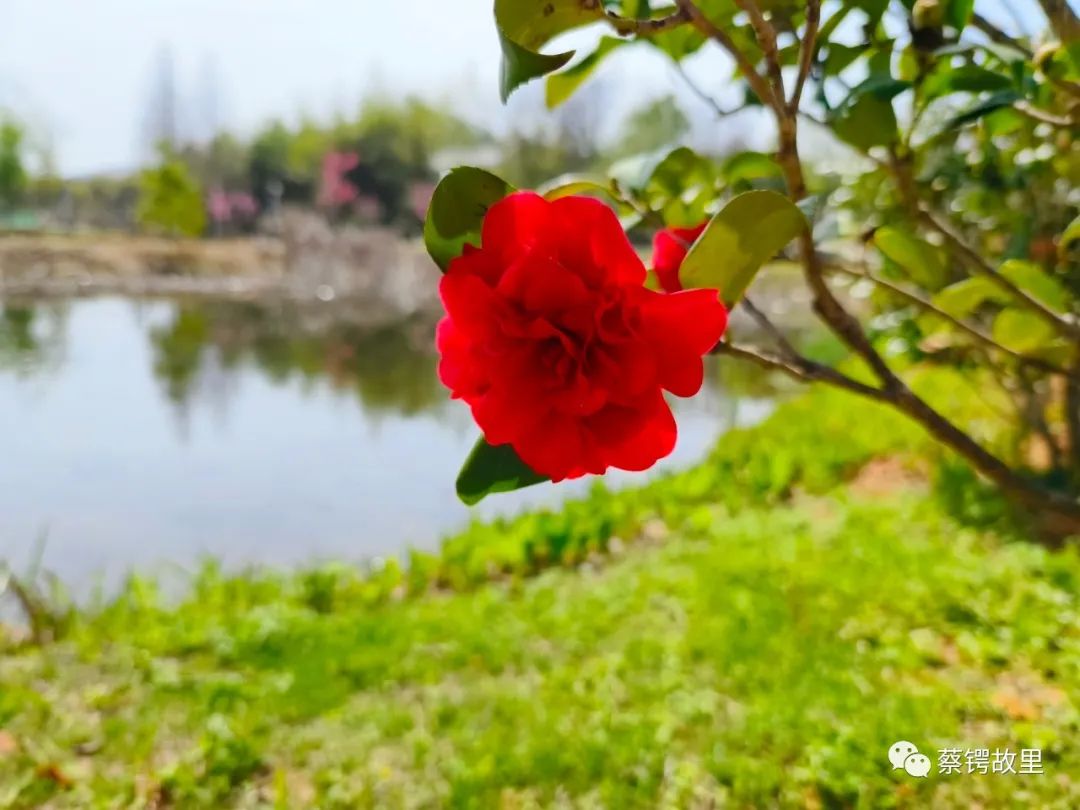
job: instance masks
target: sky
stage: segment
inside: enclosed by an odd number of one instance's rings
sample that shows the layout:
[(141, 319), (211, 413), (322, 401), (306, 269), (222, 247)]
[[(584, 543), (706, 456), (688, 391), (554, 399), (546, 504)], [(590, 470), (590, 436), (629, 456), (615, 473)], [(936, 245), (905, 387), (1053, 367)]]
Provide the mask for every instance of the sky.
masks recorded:
[[(497, 97), (499, 53), (489, 0), (113, 0), (0, 0), (0, 105), (28, 121), (38, 139), (50, 142), (61, 172), (72, 175), (129, 169), (146, 156), (145, 122), (163, 51), (172, 52), (183, 127), (199, 129), (207, 118), (244, 135), (275, 116), (294, 121), (303, 114), (326, 119), (336, 111), (351, 111), (367, 93), (412, 92), (452, 103), (465, 116), (499, 132), (509, 120)], [(679, 86), (667, 60), (643, 47), (620, 52), (605, 69), (607, 85), (618, 90), (605, 96), (605, 103), (625, 107)], [(541, 86), (534, 84), (510, 109), (516, 116), (539, 115)], [(577, 38), (586, 42), (596, 38), (593, 32), (579, 32)]]
[[(50, 146), (60, 172), (69, 175), (128, 171), (150, 156), (146, 123), (163, 53), (171, 53), (175, 68), (182, 133), (195, 134), (222, 127), (246, 136), (274, 117), (294, 122), (304, 115), (327, 121), (336, 112), (352, 112), (365, 96), (412, 92), (451, 105), (463, 116), (494, 131), (543, 120), (542, 84), (537, 81), (515, 94), (508, 109), (499, 104), (497, 89), (499, 54), (490, 0), (0, 0), (0, 112), (6, 109), (30, 124), (33, 139)], [(622, 49), (603, 64), (592, 81), (603, 83), (601, 98), (608, 128), (635, 106), (664, 93), (675, 92), (696, 126), (697, 146), (715, 146), (735, 136), (748, 146), (763, 148), (771, 127), (753, 112), (715, 124), (710, 110), (685, 87), (668, 59), (646, 46)], [(707, 48), (687, 62), (687, 71), (730, 107), (738, 94), (730, 80), (731, 64), (714, 48)], [(588, 45), (598, 34), (588, 29), (571, 33), (551, 47)], [(1000, 22), (1008, 22), (1001, 0), (984, 0), (979, 8)], [(1029, 0), (1016, 2), (1041, 16)]]

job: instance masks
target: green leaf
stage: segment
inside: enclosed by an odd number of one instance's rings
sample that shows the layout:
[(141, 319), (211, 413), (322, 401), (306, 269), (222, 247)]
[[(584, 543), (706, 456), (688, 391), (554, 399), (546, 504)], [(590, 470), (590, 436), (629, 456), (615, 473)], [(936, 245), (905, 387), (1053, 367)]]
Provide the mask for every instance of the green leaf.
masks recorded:
[(871, 95), (884, 101), (890, 101), (901, 93), (912, 87), (911, 82), (893, 78), (886, 74), (872, 74), (858, 85), (855, 86), (841, 106), (851, 104), (866, 95)]
[(933, 303), (940, 309), (956, 318), (966, 318), (988, 301), (1000, 303), (1010, 300), (993, 281), (983, 276), (978, 276), (965, 279), (948, 286), (933, 296)]
[(975, 0), (947, 0), (947, 4), (945, 12), (945, 21), (954, 28), (961, 31), (970, 22), (974, 10)]
[(958, 129), (993, 112), (1010, 106), (1022, 97), (1014, 90), (1010, 89), (998, 92), (972, 106), (950, 119), (945, 126), (944, 130)]
[(850, 46), (831, 42), (827, 44), (827, 55), (824, 61), (824, 73), (828, 76), (836, 76), (852, 64), (868, 47), (864, 44)]
[(499, 34), (502, 51), (502, 60), (500, 74), (500, 89), (501, 99), (505, 103), (514, 90), (531, 80), (555, 71), (564, 66), (575, 55), (572, 51), (554, 55), (547, 55), (531, 51), (510, 40), (500, 29)]
[(834, 132), (840, 139), (862, 151), (869, 151), (872, 147), (888, 145), (896, 142), (898, 138), (897, 120), (891, 102), (880, 98), (872, 94), (866, 94), (834, 116), (830, 122)]
[(595, 178), (570, 174), (560, 176), (537, 188), (537, 193), (552, 201), (563, 197), (580, 194), (600, 194), (611, 197), (612, 193), (610, 186), (601, 178)]
[(567, 100), (589, 77), (608, 54), (619, 47), (630, 44), (630, 40), (624, 40), (612, 37), (603, 37), (594, 51), (566, 70), (548, 77), (545, 90), (547, 107), (552, 110)]
[(761, 152), (749, 151), (744, 151), (733, 154), (725, 160), (720, 169), (721, 175), (728, 184), (733, 184), (743, 181), (749, 181), (768, 178), (782, 178), (782, 170), (772, 157)]
[(937, 289), (947, 280), (947, 269), (940, 249), (920, 239), (912, 233), (896, 227), (887, 226), (877, 229), (874, 235), (874, 243), (881, 253), (905, 269), (913, 280), (925, 288)]
[(1011, 259), (1004, 262), (999, 269), (1000, 274), (1020, 289), (1049, 308), (1060, 313), (1068, 312), (1071, 296), (1068, 289), (1036, 263), (1017, 259)]
[(648, 38), (644, 41), (666, 54), (676, 63), (680, 62), (700, 49), (707, 40), (703, 34), (692, 26), (684, 25), (659, 33)]
[(491, 205), (513, 192), (514, 188), (500, 178), (484, 170), (473, 167), (460, 167), (454, 169), (438, 183), (429, 206), (424, 227), (424, 239), (426, 248), (439, 267), (445, 271), (453, 259), (460, 255), (466, 242), (480, 247), (482, 221)]
[(720, 290), (722, 299), (730, 307), (736, 303), (762, 266), (808, 226), (807, 220), (797, 206), (784, 195), (770, 191), (751, 191), (735, 197), (714, 217), (690, 250), (679, 270), (680, 282), (684, 288), (707, 288)]
[(504, 103), (513, 91), (526, 82), (561, 68), (573, 57), (573, 52), (550, 55), (541, 54), (538, 50), (561, 33), (603, 18), (605, 12), (601, 3), (584, 3), (579, 0), (495, 0), (494, 14), (503, 54), (501, 74), (501, 92)]
[(491, 445), (482, 436), (468, 456), (459, 473), (456, 483), (457, 496), (467, 505), (474, 505), (488, 495), (519, 489), (549, 480), (546, 476), (536, 473), (524, 463), (509, 444)]
[(992, 334), (995, 341), (1008, 348), (1020, 352), (1027, 352), (1037, 350), (1050, 344), (1056, 337), (1055, 328), (1029, 309), (1008, 308), (1001, 311), (994, 320)]
[(1080, 215), (1078, 215), (1067, 227), (1060, 237), (1058, 245), (1058, 253), (1060, 258), (1064, 260), (1071, 245), (1075, 242), (1080, 241)]
[(975, 65), (965, 65), (958, 68), (946, 68), (936, 72), (926, 80), (923, 86), (924, 99), (928, 101), (956, 92), (968, 92), (973, 93), (1006, 90), (1012, 86), (1012, 81), (1009, 77)]

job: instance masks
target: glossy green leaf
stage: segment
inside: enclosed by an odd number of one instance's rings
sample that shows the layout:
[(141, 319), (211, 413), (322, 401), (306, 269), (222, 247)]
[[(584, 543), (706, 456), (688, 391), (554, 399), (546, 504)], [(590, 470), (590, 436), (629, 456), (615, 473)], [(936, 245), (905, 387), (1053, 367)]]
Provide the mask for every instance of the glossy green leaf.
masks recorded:
[(611, 197), (612, 193), (610, 186), (603, 178), (596, 178), (569, 174), (560, 176), (537, 188), (537, 192), (549, 200), (554, 200), (568, 196), (582, 194), (597, 194)]
[(1000, 274), (1020, 289), (1049, 308), (1059, 312), (1068, 312), (1071, 296), (1069, 290), (1059, 281), (1048, 273), (1036, 263), (1017, 259), (1011, 259), (1004, 262), (999, 269)]
[(825, 75), (832, 76), (838, 75), (848, 67), (861, 55), (866, 51), (867, 46), (863, 44), (853, 46), (830, 42), (827, 46), (827, 55), (824, 60), (824, 69)]
[(950, 25), (958, 30), (961, 30), (968, 25), (974, 12), (975, 0), (946, 0), (945, 21)]
[(594, 51), (578, 62), (561, 72), (548, 76), (545, 89), (546, 103), (549, 109), (555, 108), (570, 98), (573, 94), (589, 77), (609, 53), (623, 46), (631, 43), (631, 41), (610, 37), (603, 37)]
[(956, 318), (967, 318), (986, 302), (1004, 303), (1009, 300), (998, 286), (990, 279), (983, 276), (975, 276), (955, 283), (941, 290), (933, 296), (933, 303), (940, 309)]
[(437, 185), (428, 210), (424, 227), (424, 241), (429, 254), (444, 272), (453, 259), (460, 255), (466, 242), (479, 246), (482, 222), (491, 205), (514, 191), (513, 187), (494, 174), (475, 167), (459, 167), (447, 174)]
[(726, 306), (734, 306), (762, 266), (809, 225), (803, 214), (785, 195), (770, 191), (751, 191), (734, 198), (711, 220), (705, 230), (691, 248), (679, 270), (680, 282), (684, 288), (702, 288), (719, 289)]
[(1064, 259), (1073, 243), (1080, 241), (1080, 215), (1078, 215), (1067, 227), (1060, 237), (1058, 245), (1058, 252), (1060, 257)]
[(519, 489), (549, 480), (546, 476), (536, 473), (524, 463), (510, 445), (490, 445), (482, 436), (471, 451), (459, 473), (456, 483), (457, 496), (467, 505), (474, 505), (488, 495)]
[(998, 110), (1009, 107), (1022, 97), (1014, 90), (1010, 89), (997, 92), (985, 99), (974, 104), (948, 121), (944, 129), (949, 130), (960, 128)]
[(947, 270), (941, 250), (901, 228), (887, 226), (876, 230), (874, 236), (874, 244), (882, 254), (904, 268), (912, 279), (924, 287), (937, 290), (947, 279)]
[(501, 99), (505, 103), (514, 90), (531, 80), (553, 72), (561, 68), (571, 60), (575, 52), (571, 51), (553, 55), (541, 54), (524, 48), (513, 41), (500, 28), (499, 35), (502, 52), (502, 60), (500, 74), (500, 89)]
[(993, 338), (1002, 345), (1015, 351), (1024, 352), (1034, 351), (1047, 346), (1055, 340), (1056, 334), (1054, 328), (1038, 315), (1028, 309), (1008, 308), (1001, 311), (994, 320), (992, 331)]
[(706, 38), (699, 30), (692, 26), (684, 25), (660, 33), (647, 38), (645, 42), (664, 53), (677, 63), (696, 52), (705, 44)]
[(955, 92), (968, 92), (973, 93), (1006, 90), (1012, 86), (1011, 78), (975, 65), (966, 65), (956, 68), (945, 68), (934, 73), (923, 83), (923, 92), (926, 102)]
[(721, 175), (728, 184), (733, 184), (743, 181), (749, 181), (767, 178), (782, 178), (782, 170), (772, 156), (760, 152), (750, 151), (742, 151), (734, 154), (727, 158), (722, 165), (720, 171)]
[(516, 88), (529, 81), (555, 71), (567, 64), (573, 55), (573, 51), (549, 56), (538, 51), (560, 33), (604, 18), (604, 9), (600, 3), (584, 3), (579, 0), (495, 0), (494, 13), (503, 55), (501, 75), (501, 91), (504, 102)]
[(876, 146), (888, 145), (896, 142), (898, 138), (897, 120), (891, 102), (880, 98), (872, 94), (861, 95), (852, 105), (846, 107), (831, 119), (830, 124), (834, 132), (840, 139), (862, 151), (867, 151)]

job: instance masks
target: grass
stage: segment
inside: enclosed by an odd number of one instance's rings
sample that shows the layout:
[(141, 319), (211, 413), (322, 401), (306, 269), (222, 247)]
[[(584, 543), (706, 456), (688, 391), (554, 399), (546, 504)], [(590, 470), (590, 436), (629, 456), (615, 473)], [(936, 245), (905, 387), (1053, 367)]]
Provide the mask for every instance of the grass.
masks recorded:
[[(0, 658), (0, 807), (638, 808), (783, 807), (1080, 807), (1080, 610), (1080, 558), (1073, 552), (1052, 554), (1021, 539), (985, 496), (945, 475), (939, 495), (922, 486), (869, 493), (861, 484), (843, 486), (869, 459), (888, 455), (899, 467), (927, 468), (921, 435), (885, 412), (864, 408), (856, 421), (844, 396), (819, 392), (785, 405), (763, 426), (729, 435), (706, 463), (635, 492), (615, 495), (601, 490), (562, 511), (471, 527), (437, 554), (363, 571), (339, 565), (290, 574), (265, 572), (230, 577), (208, 564), (181, 603), (168, 603), (149, 580), (132, 579), (114, 603), (76, 617), (62, 642), (11, 649)], [(884, 752), (900, 738), (914, 741), (936, 761), (938, 748), (1042, 748), (1045, 775), (939, 775), (921, 781), (890, 770)]]

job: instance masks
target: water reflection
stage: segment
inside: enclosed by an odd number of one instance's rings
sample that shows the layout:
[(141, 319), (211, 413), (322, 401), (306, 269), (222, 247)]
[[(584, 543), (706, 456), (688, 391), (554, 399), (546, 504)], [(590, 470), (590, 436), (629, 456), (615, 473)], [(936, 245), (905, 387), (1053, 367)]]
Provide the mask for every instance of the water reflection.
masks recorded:
[[(452, 492), (457, 469), (476, 438), (467, 409), (449, 401), (437, 380), (430, 319), (374, 324), (342, 305), (208, 301), (139, 301), (105, 298), (38, 305), (8, 302), (0, 318), (0, 546), (0, 557), (24, 562), (39, 532), (49, 533), (44, 562), (65, 580), (85, 588), (100, 571), (112, 582), (131, 567), (154, 569), (165, 562), (187, 565), (207, 553), (233, 566), (252, 563), (291, 564), (318, 558), (357, 559), (413, 546), (430, 547), (471, 516)], [(661, 469), (692, 463), (731, 425), (756, 420), (768, 411), (770, 390), (747, 368), (728, 362), (721, 377), (711, 368), (705, 393), (677, 404), (680, 443)], [(551, 504), (584, 491), (589, 480), (560, 485), (543, 485), (483, 502), (480, 516), (513, 512), (527, 505)], [(628, 474), (608, 477), (613, 485), (641, 479)]]
[(65, 310), (63, 306), (54, 304), (49, 307), (38, 307), (28, 304), (9, 303), (0, 307), (0, 369), (26, 373), (39, 373), (55, 367), (59, 362), (64, 341)]
[(431, 349), (431, 321), (421, 318), (385, 325), (365, 325), (346, 307), (304, 307), (288, 301), (270, 305), (247, 302), (189, 303), (178, 305), (167, 322), (150, 329), (150, 340), (154, 350), (154, 373), (163, 383), (168, 399), (183, 408), (189, 404), (213, 369), (227, 376), (245, 367), (255, 368), (269, 379), (281, 385), (297, 378), (308, 388), (318, 382), (326, 381), (337, 392), (353, 392), (368, 413), (387, 412), (410, 416), (444, 407), (447, 399), (436, 378), (436, 358)]

